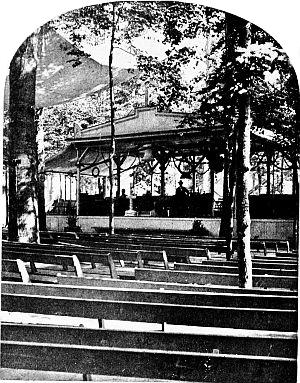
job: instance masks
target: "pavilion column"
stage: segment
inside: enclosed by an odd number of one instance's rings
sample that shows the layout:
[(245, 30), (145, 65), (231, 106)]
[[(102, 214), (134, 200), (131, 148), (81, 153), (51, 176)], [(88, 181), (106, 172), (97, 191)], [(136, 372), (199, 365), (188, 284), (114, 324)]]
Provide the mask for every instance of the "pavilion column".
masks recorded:
[(59, 173), (59, 188), (60, 192), (59, 193), (60, 199), (62, 199), (62, 188), (61, 181), (62, 183), (61, 178), (61, 173)]
[(69, 199), (71, 202), (72, 198), (72, 178), (73, 178), (71, 173), (70, 172), (70, 177), (69, 192)]
[(161, 196), (163, 197), (165, 194), (165, 176), (166, 162), (164, 158), (161, 158), (160, 163), (161, 180)]
[(126, 156), (121, 157), (120, 155), (116, 155), (114, 159), (115, 165), (116, 163), (116, 168), (117, 184), (116, 197), (119, 198), (121, 194), (121, 167), (124, 162), (126, 158)]
[(214, 215), (214, 200), (215, 182), (215, 174), (214, 170), (211, 169), (210, 172), (210, 184), (211, 202), (211, 217), (215, 216)]
[(78, 148), (77, 151), (77, 160), (76, 164), (77, 168), (77, 173), (76, 192), (76, 215), (79, 216), (80, 212), (80, 192), (81, 176), (81, 172), (80, 174), (81, 167), (80, 163), (88, 151), (90, 149), (87, 146), (81, 155), (79, 155), (80, 153)]
[(66, 202), (67, 198), (67, 177), (65, 173), (64, 175), (64, 199)]
[(195, 193), (196, 183), (196, 167), (195, 156), (192, 156), (192, 162), (191, 166), (192, 174), (192, 192)]
[(270, 195), (271, 193), (271, 166), (272, 154), (269, 152), (268, 151), (266, 155), (267, 157), (267, 194)]
[(258, 166), (257, 172), (258, 176), (258, 187), (259, 195), (261, 195), (262, 185), (262, 171), (261, 166)]
[(116, 173), (117, 179), (117, 184), (116, 197), (119, 198), (121, 194), (121, 186), (120, 182), (121, 174), (121, 165), (119, 161), (115, 161), (116, 163), (116, 167), (117, 167), (116, 171), (117, 175)]
[(168, 157), (167, 153), (165, 153), (163, 149), (157, 154), (157, 157), (156, 157), (158, 161), (160, 166), (161, 184), (161, 194), (160, 192), (161, 197), (164, 197), (165, 195), (165, 173)]
[(79, 216), (80, 212), (80, 176), (81, 178), (80, 169), (80, 165), (78, 162), (77, 167), (77, 174), (76, 191), (76, 215)]

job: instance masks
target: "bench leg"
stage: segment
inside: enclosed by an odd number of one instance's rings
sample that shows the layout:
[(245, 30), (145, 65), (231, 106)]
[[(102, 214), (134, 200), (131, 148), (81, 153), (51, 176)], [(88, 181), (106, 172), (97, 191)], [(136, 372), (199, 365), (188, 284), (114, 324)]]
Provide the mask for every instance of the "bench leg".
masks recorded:
[(138, 251), (137, 254), (137, 260), (138, 268), (143, 268), (144, 266), (144, 261), (143, 261), (141, 253)]
[(112, 279), (117, 279), (118, 277), (116, 269), (111, 253), (108, 253), (107, 256), (108, 263), (110, 271), (110, 275)]
[(78, 257), (75, 255), (73, 255), (72, 258), (73, 258), (73, 262), (76, 272), (76, 276), (79, 277), (83, 277), (83, 273)]
[(264, 241), (262, 244), (263, 246), (264, 256), (267, 256), (267, 249), (266, 244)]
[(18, 259), (16, 260), (18, 268), (18, 269), (20, 273), (22, 278), (22, 282), (25, 283), (30, 283), (30, 278), (25, 266), (25, 264), (22, 260)]
[(165, 270), (169, 270), (169, 265), (166, 251), (164, 250), (163, 249), (162, 254), (164, 265)]
[(34, 260), (33, 262), (31, 259), (30, 264), (31, 273), (36, 274), (37, 273), (37, 269), (35, 265)]
[(96, 267), (96, 265), (94, 261), (94, 257), (92, 255), (91, 258), (91, 265), (92, 269), (95, 269)]

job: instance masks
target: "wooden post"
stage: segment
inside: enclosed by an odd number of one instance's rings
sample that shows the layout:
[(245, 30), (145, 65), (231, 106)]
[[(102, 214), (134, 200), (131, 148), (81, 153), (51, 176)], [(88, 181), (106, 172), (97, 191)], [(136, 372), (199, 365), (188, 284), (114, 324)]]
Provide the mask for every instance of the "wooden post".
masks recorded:
[(193, 155), (192, 158), (191, 168), (192, 172), (192, 192), (195, 193), (196, 183), (196, 170), (195, 155)]
[(121, 194), (121, 186), (120, 182), (121, 174), (121, 165), (120, 156), (116, 156), (115, 158), (116, 168), (117, 184), (116, 197), (119, 198)]
[(162, 156), (160, 160), (160, 164), (161, 180), (161, 194), (160, 192), (161, 197), (164, 197), (165, 195), (165, 168), (166, 162), (164, 157)]
[(72, 180), (73, 178), (71, 172), (70, 175), (70, 180), (69, 195), (69, 199), (71, 202), (72, 198)]
[(65, 173), (64, 175), (64, 199), (66, 202), (67, 198), (67, 178)]
[(110, 235), (114, 234), (115, 230), (114, 219), (115, 211), (113, 190), (114, 188), (114, 182), (113, 169), (114, 161), (116, 150), (115, 129), (115, 125), (114, 121), (115, 117), (114, 87), (113, 78), (113, 67), (112, 69), (113, 62), (113, 52), (115, 39), (116, 21), (116, 4), (112, 2), (112, 16), (111, 33), (110, 42), (109, 63), (108, 67), (109, 77), (109, 89), (110, 111), (110, 126), (111, 130), (110, 139), (109, 167), (110, 194), (110, 200), (109, 223), (109, 233)]
[(267, 194), (270, 195), (271, 193), (271, 162), (272, 156), (268, 151), (266, 155), (267, 157)]
[(79, 216), (80, 212), (80, 181), (81, 183), (80, 176), (80, 167), (78, 164), (77, 169), (76, 186), (76, 215)]
[(59, 195), (60, 197), (58, 198), (62, 199), (62, 194), (61, 179), (61, 173), (59, 173), (59, 191), (60, 189)]
[(215, 182), (215, 174), (214, 170), (211, 169), (210, 172), (210, 184), (211, 202), (211, 217), (214, 217), (214, 200)]

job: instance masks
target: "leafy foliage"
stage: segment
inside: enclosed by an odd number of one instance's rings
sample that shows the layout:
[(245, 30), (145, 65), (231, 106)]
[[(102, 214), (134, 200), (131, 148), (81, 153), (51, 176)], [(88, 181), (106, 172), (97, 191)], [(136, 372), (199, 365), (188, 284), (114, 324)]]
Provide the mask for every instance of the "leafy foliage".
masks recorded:
[[(187, 122), (190, 126), (196, 126), (204, 121), (208, 129), (210, 125), (219, 122), (227, 125), (229, 121), (234, 124), (236, 120), (236, 106), (238, 95), (246, 91), (242, 87), (241, 77), (246, 72), (250, 74), (251, 80), (247, 92), (251, 93), (253, 129), (259, 131), (264, 128), (270, 129), (277, 135), (284, 151), (295, 150), (296, 114), (299, 96), (296, 79), (287, 57), (276, 41), (256, 26), (252, 26), (253, 34), (253, 43), (246, 49), (239, 48), (238, 30), (232, 32), (237, 52), (228, 55), (225, 48), (226, 38), (226, 15), (222, 12), (191, 3), (169, 2), (119, 2), (117, 6), (117, 29), (115, 46), (127, 50), (137, 58), (139, 74), (127, 82), (115, 87), (116, 118), (130, 114), (136, 106), (142, 105), (145, 86), (150, 90), (150, 105), (156, 105), (160, 110), (192, 112)], [(59, 29), (69, 34), (70, 41), (79, 47), (86, 43), (97, 45), (107, 39), (111, 22), (111, 4), (107, 3), (78, 9), (63, 15), (52, 23)], [(51, 135), (70, 134), (75, 121), (102, 122), (109, 118), (109, 109), (107, 89), (83, 100), (76, 100), (68, 105), (53, 108), (46, 113), (48, 119), (58, 128), (48, 135), (52, 143)], [(161, 58), (149, 54), (134, 45), (135, 37), (148, 35), (154, 42), (157, 38), (166, 46), (165, 55)], [(81, 57), (74, 57), (74, 65), (78, 65)]]

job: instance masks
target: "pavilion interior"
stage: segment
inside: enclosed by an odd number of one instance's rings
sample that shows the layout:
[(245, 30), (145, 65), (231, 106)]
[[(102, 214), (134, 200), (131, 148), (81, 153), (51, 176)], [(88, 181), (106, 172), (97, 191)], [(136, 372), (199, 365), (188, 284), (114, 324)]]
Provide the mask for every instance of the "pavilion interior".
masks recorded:
[[(116, 153), (114, 160), (114, 174), (115, 182), (114, 195), (116, 204), (115, 215), (124, 215), (124, 209), (118, 209), (118, 202), (123, 189), (132, 208), (141, 216), (176, 217), (180, 216), (191, 217), (219, 217), (221, 212), (223, 188), (224, 138), (224, 127), (219, 124), (208, 126), (202, 122), (195, 128), (185, 123), (185, 113), (173, 113), (159, 112), (154, 108), (144, 107), (136, 109), (134, 115), (115, 120)], [(46, 208), (49, 214), (68, 214), (68, 209), (77, 207), (78, 215), (89, 215), (104, 216), (109, 214), (109, 154), (111, 142), (111, 122), (107, 123), (78, 128), (68, 147), (62, 152), (48, 160), (46, 164)], [(251, 171), (250, 212), (252, 218), (292, 218), (294, 214), (293, 207), (293, 189), (290, 162), (282, 154), (270, 132), (266, 131), (252, 134), (251, 151)], [(179, 214), (174, 197), (180, 179), (189, 192), (189, 199), (184, 213)]]

